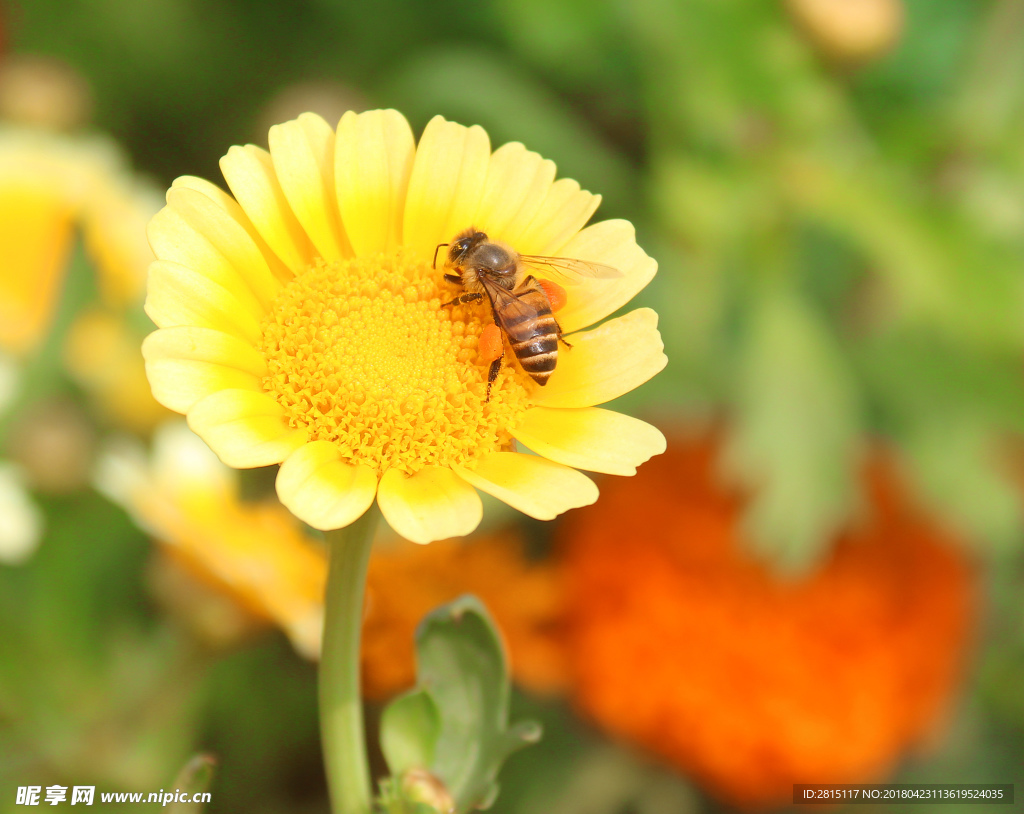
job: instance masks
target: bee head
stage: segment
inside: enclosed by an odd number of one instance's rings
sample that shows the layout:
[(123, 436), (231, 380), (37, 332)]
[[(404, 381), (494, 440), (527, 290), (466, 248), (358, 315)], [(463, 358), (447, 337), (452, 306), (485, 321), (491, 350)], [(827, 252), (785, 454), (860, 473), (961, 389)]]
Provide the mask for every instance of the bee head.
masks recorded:
[(476, 246), (487, 241), (487, 235), (480, 231), (470, 228), (458, 235), (452, 242), (447, 244), (443, 243), (436, 247), (434, 255), (434, 263), (435, 269), (438, 250), (448, 245), (449, 249), (447, 253), (446, 268), (457, 268), (461, 266), (465, 258)]
[(449, 263), (454, 266), (460, 266), (462, 261), (466, 256), (474, 247), (487, 240), (487, 235), (480, 231), (470, 229), (455, 239), (450, 246), (448, 255)]

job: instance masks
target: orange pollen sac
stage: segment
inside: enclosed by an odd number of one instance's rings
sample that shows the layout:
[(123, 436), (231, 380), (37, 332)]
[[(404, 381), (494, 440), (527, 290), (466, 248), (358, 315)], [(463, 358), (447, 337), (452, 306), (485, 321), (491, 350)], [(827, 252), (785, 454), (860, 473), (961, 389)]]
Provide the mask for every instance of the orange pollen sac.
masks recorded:
[(537, 282), (546, 295), (553, 313), (564, 307), (567, 301), (567, 295), (565, 289), (556, 283), (546, 279), (538, 279)]
[(494, 322), (484, 326), (480, 334), (477, 352), (478, 352), (478, 360), (483, 363), (489, 364), (503, 355), (503, 339), (501, 330)]

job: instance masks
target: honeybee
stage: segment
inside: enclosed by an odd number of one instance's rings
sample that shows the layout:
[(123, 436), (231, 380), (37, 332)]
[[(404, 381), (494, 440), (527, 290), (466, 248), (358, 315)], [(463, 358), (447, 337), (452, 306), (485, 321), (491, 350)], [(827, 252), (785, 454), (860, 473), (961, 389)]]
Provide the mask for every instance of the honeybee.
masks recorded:
[[(542, 282), (525, 270), (529, 265), (560, 282), (575, 284), (586, 278), (609, 278), (622, 276), (620, 272), (611, 266), (577, 259), (520, 254), (505, 244), (489, 240), (487, 234), (472, 227), (457, 235), (450, 243), (437, 244), (432, 265), (436, 268), (438, 250), (449, 246), (444, 267), (444, 279), (463, 288), (465, 293), (442, 305), (447, 306), (482, 300), (485, 294), (490, 303), (495, 323), (503, 333), (524, 371), (541, 386), (546, 384), (556, 366), (559, 340), (568, 348), (573, 347), (563, 338), (561, 328), (552, 313), (552, 304)], [(505, 351), (502, 344), (500, 355), (492, 361), (488, 372), (487, 399), (501, 366)]]

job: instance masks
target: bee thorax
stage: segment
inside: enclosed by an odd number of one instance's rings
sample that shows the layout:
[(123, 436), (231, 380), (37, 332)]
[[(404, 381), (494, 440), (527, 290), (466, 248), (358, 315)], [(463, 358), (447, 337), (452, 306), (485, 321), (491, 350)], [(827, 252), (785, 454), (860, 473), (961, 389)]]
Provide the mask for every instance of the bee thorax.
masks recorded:
[(475, 248), (467, 259), (474, 266), (494, 272), (500, 272), (505, 270), (514, 271), (515, 264), (513, 256), (501, 245), (494, 243), (483, 243)]

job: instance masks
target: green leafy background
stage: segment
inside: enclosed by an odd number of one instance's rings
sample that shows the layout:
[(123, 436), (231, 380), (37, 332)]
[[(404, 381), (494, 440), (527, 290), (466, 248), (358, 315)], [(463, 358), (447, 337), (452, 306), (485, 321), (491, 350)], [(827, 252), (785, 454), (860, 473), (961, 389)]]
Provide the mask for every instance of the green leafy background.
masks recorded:
[[(519, 140), (605, 199), (599, 216), (630, 218), (661, 272), (636, 302), (658, 309), (670, 367), (618, 405), (670, 427), (722, 421), (728, 429), (724, 471), (754, 494), (745, 522), (757, 554), (789, 574), (812, 569), (861, 500), (854, 472), (868, 443), (881, 439), (895, 448), (920, 500), (967, 539), (988, 573), (984, 633), (948, 744), (906, 766), (900, 779), (1024, 781), (1024, 582), (1022, 492), (1007, 463), (1024, 433), (1024, 1), (907, 0), (905, 31), (893, 51), (859, 68), (838, 65), (815, 48), (778, 3), (740, 0), (521, 0), (349, 3), (338, 0), (7, 0), (0, 10), (6, 52), (57, 56), (86, 76), (95, 94), (94, 129), (111, 134), (160, 187), (183, 173), (218, 179), (217, 160), (232, 143), (265, 143), (269, 100), (296, 81), (325, 83), (356, 108), (396, 107), (420, 130), (433, 114), (486, 127), (494, 145)], [(100, 776), (129, 788), (163, 788), (197, 749), (218, 755), (211, 811), (326, 812), (316, 727), (314, 671), (278, 635), (224, 656), (201, 651), (163, 621), (143, 588), (149, 542), (122, 513), (88, 490), (42, 500), (49, 530), (37, 555), (24, 567), (0, 567), (0, 812), (12, 811), (15, 785)], [(495, 812), (667, 813), (715, 810), (685, 779), (605, 740), (558, 704), (515, 695), (511, 715), (542, 720), (544, 741), (509, 758)], [(58, 391), (76, 394), (43, 352), (24, 396), (26, 404)], [(70, 280), (87, 275), (78, 256)]]

